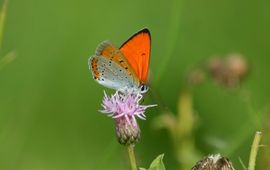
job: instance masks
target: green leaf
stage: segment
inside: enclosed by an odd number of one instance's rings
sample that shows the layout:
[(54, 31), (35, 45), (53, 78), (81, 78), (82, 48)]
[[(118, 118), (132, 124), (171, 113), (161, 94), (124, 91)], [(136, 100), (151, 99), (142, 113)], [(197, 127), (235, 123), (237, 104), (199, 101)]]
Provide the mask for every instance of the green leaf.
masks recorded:
[(165, 167), (163, 161), (164, 154), (160, 154), (162, 155), (156, 156), (158, 157), (154, 159), (151, 164), (148, 170), (165, 170)]

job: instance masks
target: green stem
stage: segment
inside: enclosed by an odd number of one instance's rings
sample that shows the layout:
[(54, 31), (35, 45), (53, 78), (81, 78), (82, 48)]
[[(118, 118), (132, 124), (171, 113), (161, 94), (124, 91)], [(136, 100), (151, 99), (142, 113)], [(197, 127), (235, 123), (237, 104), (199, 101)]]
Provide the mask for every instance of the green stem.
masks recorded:
[(262, 136), (262, 133), (260, 132), (256, 132), (252, 145), (250, 155), (249, 161), (248, 170), (255, 170), (255, 166), (256, 158), (259, 146), (260, 141)]
[(134, 145), (128, 145), (127, 147), (130, 160), (131, 168), (133, 170), (137, 170), (136, 161), (134, 151)]
[(4, 0), (2, 8), (0, 14), (0, 49), (2, 45), (3, 34), (4, 30), (5, 18), (6, 18), (7, 6), (8, 0)]

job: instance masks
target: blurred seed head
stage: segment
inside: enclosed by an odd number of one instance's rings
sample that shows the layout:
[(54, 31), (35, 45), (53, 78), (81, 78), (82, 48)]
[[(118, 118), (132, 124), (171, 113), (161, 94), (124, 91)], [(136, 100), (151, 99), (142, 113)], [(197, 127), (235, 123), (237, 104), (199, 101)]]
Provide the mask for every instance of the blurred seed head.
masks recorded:
[(248, 70), (248, 66), (247, 62), (241, 54), (232, 54), (228, 56), (227, 61), (228, 69), (237, 76), (241, 78), (247, 74)]
[(197, 162), (195, 166), (191, 169), (194, 170), (234, 170), (234, 168), (231, 162), (228, 158), (224, 157), (223, 157), (219, 154), (215, 155), (210, 155)]
[(216, 82), (225, 87), (226, 87), (230, 88), (239, 86), (245, 76), (247, 75), (249, 68), (248, 64), (245, 58), (240, 54), (230, 54), (225, 58), (215, 57), (211, 58), (208, 62), (207, 69), (211, 76)]
[(193, 85), (199, 85), (203, 83), (205, 79), (205, 74), (203, 70), (199, 68), (198, 68), (191, 70), (189, 73), (187, 78), (188, 84)]

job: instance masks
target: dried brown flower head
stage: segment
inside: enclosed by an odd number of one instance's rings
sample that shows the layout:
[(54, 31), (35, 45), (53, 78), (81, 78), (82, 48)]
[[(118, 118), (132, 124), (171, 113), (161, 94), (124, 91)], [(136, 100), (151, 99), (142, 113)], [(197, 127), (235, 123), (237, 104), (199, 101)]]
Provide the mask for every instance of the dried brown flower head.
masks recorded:
[(207, 70), (210, 72), (211, 76), (217, 83), (222, 85), (226, 87), (235, 87), (239, 86), (244, 77), (247, 75), (249, 69), (248, 68), (248, 64), (244, 57), (242, 55), (238, 54), (231, 54), (225, 58), (215, 57), (209, 60)]
[(196, 164), (192, 169), (193, 170), (234, 170), (233, 166), (229, 159), (221, 156), (222, 155), (219, 154), (215, 155), (210, 155), (204, 158), (198, 162)]

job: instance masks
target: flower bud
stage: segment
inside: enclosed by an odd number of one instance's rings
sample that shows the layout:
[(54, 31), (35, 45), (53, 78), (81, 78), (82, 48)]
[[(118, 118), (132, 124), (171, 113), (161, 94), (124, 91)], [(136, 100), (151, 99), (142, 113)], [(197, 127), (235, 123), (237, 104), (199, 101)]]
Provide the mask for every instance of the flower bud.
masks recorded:
[(136, 119), (132, 120), (132, 118), (128, 121), (127, 122), (126, 118), (117, 118), (116, 120), (115, 118), (116, 132), (117, 138), (119, 143), (124, 145), (128, 145), (137, 143), (139, 141), (140, 137), (140, 129), (136, 121)]

